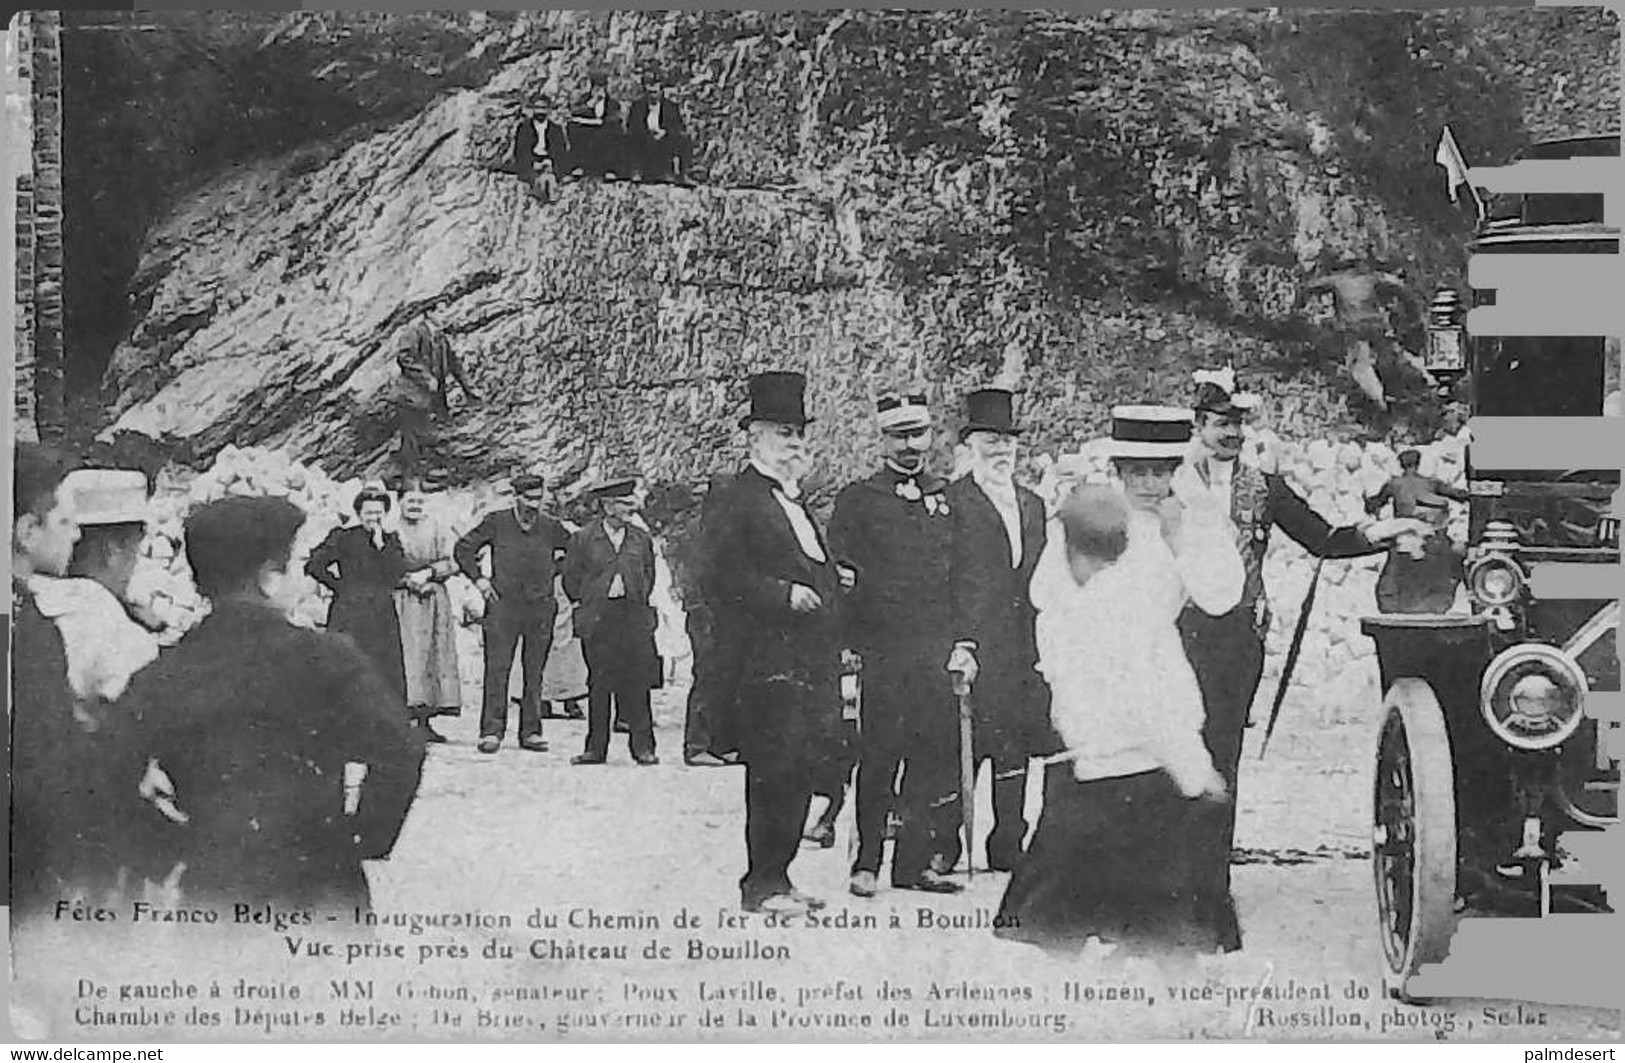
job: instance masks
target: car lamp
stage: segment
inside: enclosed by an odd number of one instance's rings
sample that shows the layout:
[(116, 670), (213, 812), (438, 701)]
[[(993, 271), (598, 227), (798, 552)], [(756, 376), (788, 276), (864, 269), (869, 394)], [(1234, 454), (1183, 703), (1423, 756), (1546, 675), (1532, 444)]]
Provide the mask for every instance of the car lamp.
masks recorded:
[(1554, 748), (1572, 736), (1584, 721), (1584, 702), (1589, 686), (1583, 670), (1573, 658), (1556, 647), (1541, 643), (1527, 643), (1508, 648), (1491, 661), (1481, 681), (1481, 710), (1487, 724), (1498, 737), (1515, 748), (1532, 751)]

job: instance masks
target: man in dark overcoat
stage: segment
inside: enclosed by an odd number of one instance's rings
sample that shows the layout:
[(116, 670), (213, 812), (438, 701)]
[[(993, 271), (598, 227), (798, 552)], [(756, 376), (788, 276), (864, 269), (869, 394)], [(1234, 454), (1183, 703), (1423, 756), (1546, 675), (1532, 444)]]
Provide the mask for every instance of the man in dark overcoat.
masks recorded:
[(1271, 620), (1263, 580), (1263, 567), (1272, 528), (1278, 528), (1317, 558), (1350, 558), (1382, 551), (1376, 522), (1334, 528), (1289, 487), (1268, 453), (1257, 466), (1240, 462), (1246, 420), (1258, 405), (1258, 397), (1237, 391), (1232, 371), (1200, 371), (1194, 403), (1197, 436), (1191, 455), (1174, 478), (1174, 493), (1183, 498), (1200, 491), (1213, 495), (1236, 529), (1245, 572), (1242, 601), (1228, 613), (1213, 617), (1189, 605), (1178, 620), (1186, 652), (1200, 685), (1207, 715), (1203, 736), (1233, 799), (1205, 811), (1217, 821), (1206, 836), (1227, 855), (1212, 865), (1223, 869), (1223, 881), (1211, 890), (1211, 903), (1221, 907), (1214, 915), (1227, 950), (1240, 949), (1240, 931), (1230, 899), (1228, 855), (1232, 845), (1237, 804), (1234, 799), (1244, 732), (1263, 672), (1264, 642)]
[(643, 74), (642, 96), (632, 104), (626, 119), (626, 135), (638, 181), (659, 182), (673, 179), (682, 184), (690, 183), (689, 171), (692, 159), (692, 146), (679, 105), (667, 97), (662, 79), (656, 71)]
[(682, 564), (674, 567), (674, 576), (681, 593), (685, 617), (685, 627), (691, 649), (691, 681), (685, 712), (684, 741), (684, 764), (696, 767), (723, 767), (730, 763), (713, 750), (713, 722), (734, 694), (738, 682), (740, 638), (723, 635), (728, 614), (719, 614), (705, 598), (706, 580), (702, 571), (704, 558), (699, 533), (712, 499), (722, 494), (721, 488), (732, 481), (732, 473), (712, 477), (701, 503), (698, 527)]
[[(561, 522), (542, 512), (548, 486), (542, 476), (523, 473), (513, 479), (514, 506), (489, 514), (454, 546), (454, 557), (461, 572), (474, 582), (487, 603), (484, 619), (484, 684), (478, 748), (481, 753), (496, 754), (507, 729), (508, 687), (515, 651), (522, 639), (523, 692), (520, 705), (519, 742), (524, 749), (541, 752), (548, 748), (542, 737), (542, 674), (551, 646), (558, 605), (554, 585), (558, 564), (565, 557), (571, 535)], [(480, 554), (488, 550), (492, 576), (486, 578), (479, 569)]]
[[(954, 520), (949, 584), (954, 643), (948, 669), (966, 674), (972, 683), (973, 765), (991, 761), (994, 823), (987, 841), (988, 868), (1009, 871), (1020, 856), (1028, 827), (1024, 812), (1028, 759), (1048, 750), (1047, 692), (1036, 670), (1035, 613), (1028, 594), (1032, 575), (1046, 542), (1046, 514), (1039, 496), (1013, 481), (1019, 429), (1014, 419), (1012, 392), (1001, 389), (983, 389), (967, 395), (967, 419), (960, 437), (969, 452), (971, 472), (950, 485), (945, 494)], [(961, 854), (957, 830), (949, 834), (941, 862), (951, 868)], [(950, 805), (946, 813), (957, 818), (958, 805)]]
[[(242, 903), (315, 908), (345, 917), (370, 905), (363, 861), (384, 858), (393, 849), (420, 782), (425, 747), (408, 722), (403, 702), (350, 637), (290, 625), (283, 604), (293, 542), (306, 515), (286, 499), (236, 497), (201, 506), (186, 519), (186, 554), (199, 589), (212, 603), (209, 616), (135, 678), (126, 697), (137, 723), (141, 762), (152, 756), (174, 784), (174, 801), (190, 818), (174, 835), (175, 859), (186, 865), (179, 884), (191, 903), (221, 907)], [(367, 768), (355, 812), (346, 813), (345, 767), (350, 762)]]
[(613, 715), (628, 725), (630, 753), (639, 765), (657, 764), (649, 691), (660, 666), (655, 642), (656, 614), (649, 600), (655, 577), (655, 557), (651, 535), (629, 520), (637, 510), (635, 477), (609, 479), (591, 491), (600, 509), (600, 519), (586, 523), (572, 538), (561, 577), (565, 593), (575, 605), (573, 620), (588, 670), (589, 725), (584, 752), (571, 760), (574, 765), (596, 765), (606, 763)]
[(844, 488), (837, 497), (830, 526), (830, 544), (838, 561), (853, 570), (853, 588), (847, 604), (846, 644), (861, 658), (860, 757), (856, 781), (858, 842), (849, 890), (856, 896), (873, 897), (882, 859), (888, 813), (896, 804), (900, 819), (892, 865), (893, 887), (945, 893), (960, 891), (960, 885), (930, 869), (936, 822), (958, 788), (957, 714), (943, 652), (954, 640), (950, 597), (953, 526), (944, 481), (928, 472), (925, 462), (933, 440), (932, 417), (924, 395), (887, 395), (876, 406), (885, 457), (879, 471)]
[(750, 410), (741, 423), (749, 434), (750, 460), (733, 481), (708, 500), (701, 536), (706, 602), (727, 620), (718, 627), (718, 637), (736, 641), (740, 672), (734, 697), (723, 700), (713, 735), (713, 752), (738, 751), (746, 766), (746, 836), (748, 868), (740, 883), (742, 905), (747, 911), (804, 912), (824, 904), (794, 888), (787, 872), (798, 850), (814, 787), (841, 736), (839, 577), (823, 537), (802, 499), (800, 480), (807, 466), (805, 379), (800, 373), (768, 372), (750, 378)]

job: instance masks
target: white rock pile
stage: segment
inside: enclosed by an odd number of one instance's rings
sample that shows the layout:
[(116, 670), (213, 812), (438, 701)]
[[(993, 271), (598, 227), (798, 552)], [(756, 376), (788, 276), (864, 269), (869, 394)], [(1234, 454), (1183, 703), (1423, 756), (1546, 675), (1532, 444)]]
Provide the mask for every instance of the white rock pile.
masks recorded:
[[(289, 615), (291, 621), (311, 628), (325, 623), (331, 595), (302, 571), (310, 551), (336, 527), (352, 519), (352, 500), (365, 484), (360, 479), (335, 480), (318, 466), (299, 463), (283, 452), (271, 449), (226, 447), (207, 471), (189, 476), (165, 472), (156, 484), (147, 540), (127, 597), (164, 625), (160, 638), (165, 645), (175, 643), (207, 614), (208, 605), (195, 588), (184, 550), (184, 520), (194, 507), (232, 495), (284, 497), (310, 515), (295, 542), (291, 577), (295, 583), (295, 601)], [(459, 534), (471, 530), (486, 513), (509, 503), (503, 485), (481, 485), (433, 495), (431, 515), (448, 523)], [(670, 573), (660, 561), (654, 595), (659, 618), (658, 642), (668, 665), (676, 671), (689, 655), (682, 610), (672, 593)], [(477, 705), (483, 670), (479, 628), (471, 621), (457, 635), (465, 702)], [(479, 597), (471, 583), (459, 575), (449, 582), (455, 615), (472, 620), (471, 600)]]

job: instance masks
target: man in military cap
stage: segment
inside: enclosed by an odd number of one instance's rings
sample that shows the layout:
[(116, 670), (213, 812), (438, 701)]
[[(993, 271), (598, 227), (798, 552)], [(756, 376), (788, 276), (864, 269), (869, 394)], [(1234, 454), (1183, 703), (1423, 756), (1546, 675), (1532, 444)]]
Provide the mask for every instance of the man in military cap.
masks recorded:
[[(896, 804), (901, 815), (891, 870), (894, 888), (955, 893), (962, 887), (931, 869), (937, 810), (948, 805), (957, 789), (957, 711), (943, 663), (943, 648), (953, 642), (950, 589), (953, 523), (943, 481), (925, 469), (933, 439), (932, 416), (923, 394), (881, 397), (876, 408), (884, 458), (879, 471), (844, 488), (837, 497), (830, 527), (830, 545), (838, 561), (852, 570), (853, 589), (848, 603), (846, 643), (862, 658), (861, 751), (856, 783), (858, 844), (850, 884), (851, 893), (866, 898), (876, 893), (888, 812)], [(900, 795), (896, 784), (900, 768), (903, 776)]]
[(807, 468), (805, 379), (800, 373), (768, 372), (750, 378), (750, 410), (740, 424), (748, 432), (750, 460), (737, 476), (708, 500), (701, 536), (702, 574), (708, 606), (729, 618), (718, 626), (718, 639), (735, 643), (719, 652), (737, 655), (740, 671), (734, 693), (717, 706), (711, 751), (721, 754), (737, 749), (746, 765), (746, 835), (748, 867), (740, 883), (742, 905), (747, 911), (805, 912), (825, 905), (792, 886), (788, 868), (796, 856), (816, 780), (841, 744), (839, 575), (815, 521), (805, 506), (800, 485)]
[[(541, 752), (548, 748), (542, 737), (542, 674), (551, 645), (557, 605), (554, 582), (558, 564), (566, 555), (571, 533), (558, 521), (542, 512), (548, 492), (544, 477), (524, 473), (513, 478), (514, 506), (493, 512), (456, 544), (453, 555), (462, 573), (474, 583), (486, 601), (484, 621), (484, 690), (478, 749), (483, 753), (496, 753), (506, 732), (508, 712), (508, 682), (516, 649), (522, 640), (523, 690), (519, 723), (519, 742), (524, 749)], [(484, 576), (478, 566), (482, 552), (488, 553), (491, 577)]]
[[(1357, 526), (1332, 527), (1279, 476), (1274, 452), (1265, 452), (1256, 466), (1241, 462), (1247, 420), (1260, 405), (1258, 396), (1238, 391), (1233, 369), (1196, 372), (1195, 435), (1190, 456), (1174, 477), (1174, 493), (1185, 500), (1206, 492), (1229, 514), (1237, 534), (1245, 572), (1243, 595), (1237, 608), (1214, 617), (1188, 605), (1178, 620), (1186, 652), (1199, 681), (1207, 713), (1204, 738), (1230, 793), (1234, 796), (1245, 727), (1262, 676), (1265, 638), (1270, 626), (1270, 613), (1263, 583), (1263, 564), (1272, 528), (1278, 528), (1317, 558), (1349, 558), (1382, 552), (1384, 537), (1395, 532), (1368, 520)], [(1222, 909), (1212, 914), (1228, 951), (1241, 948), (1240, 928), (1230, 903), (1228, 854), (1234, 837), (1235, 801), (1208, 810), (1218, 821), (1208, 836), (1227, 856), (1212, 864), (1223, 869), (1223, 883), (1210, 884), (1210, 903)]]
[(588, 668), (589, 728), (584, 752), (571, 760), (576, 766), (605, 764), (611, 735), (612, 701), (615, 717), (627, 723), (631, 755), (640, 766), (657, 764), (649, 691), (659, 665), (654, 636), (657, 619), (649, 598), (655, 579), (655, 557), (651, 535), (632, 520), (637, 510), (636, 477), (615, 477), (591, 490), (601, 517), (586, 524), (572, 537), (562, 575), (564, 592), (575, 605), (574, 620)]
[[(1028, 594), (1031, 578), (1046, 541), (1046, 514), (1040, 497), (1013, 481), (1020, 429), (1013, 416), (1013, 393), (991, 388), (971, 392), (966, 399), (967, 419), (960, 436), (971, 456), (971, 473), (950, 485), (944, 494), (954, 519), (949, 585), (953, 632), (948, 670), (962, 673), (972, 686), (974, 766), (990, 760), (993, 777), (994, 824), (987, 841), (987, 863), (992, 870), (1010, 871), (1020, 856), (1028, 826), (1024, 813), (1028, 759), (1044, 750), (1050, 736), (1045, 689), (1036, 671), (1035, 613)], [(942, 863), (951, 868), (960, 855), (959, 833), (953, 830), (943, 848)], [(957, 819), (959, 808), (951, 804), (945, 814)]]

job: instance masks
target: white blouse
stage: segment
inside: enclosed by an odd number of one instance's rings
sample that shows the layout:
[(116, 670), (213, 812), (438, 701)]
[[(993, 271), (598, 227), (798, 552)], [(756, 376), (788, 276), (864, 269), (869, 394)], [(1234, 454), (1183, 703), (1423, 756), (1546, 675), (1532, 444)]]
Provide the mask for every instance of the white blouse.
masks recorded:
[(1078, 587), (1065, 558), (1064, 531), (1054, 521), (1030, 589), (1037, 616), (1038, 669), (1052, 688), (1052, 718), (1080, 780), (1123, 776), (1156, 769), (1166, 770), (1187, 797), (1198, 794), (1213, 764), (1200, 734), (1205, 716), (1199, 687), (1183, 648), (1175, 620), (1188, 601), (1214, 616), (1230, 610), (1241, 600), (1244, 572), (1229, 520), (1215, 504), (1187, 506), (1175, 549), (1165, 543), (1157, 515), (1131, 511), (1128, 544), (1121, 558)]

